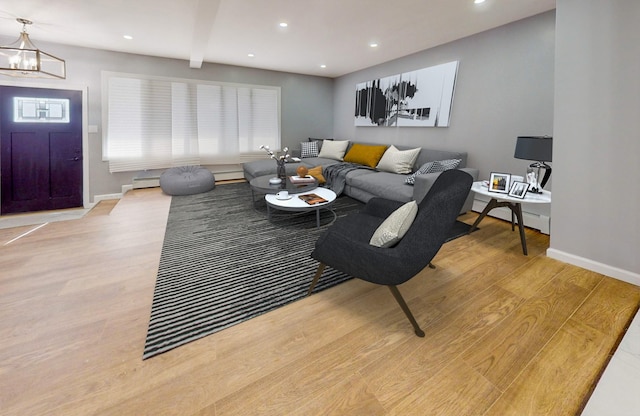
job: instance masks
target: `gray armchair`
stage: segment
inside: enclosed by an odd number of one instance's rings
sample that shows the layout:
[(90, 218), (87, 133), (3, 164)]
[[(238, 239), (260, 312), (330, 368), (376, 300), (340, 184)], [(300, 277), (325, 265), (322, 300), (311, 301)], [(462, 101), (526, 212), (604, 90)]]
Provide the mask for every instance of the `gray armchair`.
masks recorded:
[(405, 235), (394, 247), (382, 248), (369, 244), (371, 237), (380, 224), (396, 209), (403, 203), (379, 198), (372, 198), (360, 212), (339, 219), (320, 236), (310, 256), (320, 263), (308, 292), (310, 295), (324, 270), (326, 265), (360, 279), (388, 287), (413, 326), (416, 334), (421, 337), (425, 336), (396, 286), (409, 280), (427, 266), (431, 266), (431, 262), (445, 241), (470, 191), (473, 179), (469, 174), (459, 170), (447, 170), (440, 175), (424, 199), (420, 202), (415, 220)]

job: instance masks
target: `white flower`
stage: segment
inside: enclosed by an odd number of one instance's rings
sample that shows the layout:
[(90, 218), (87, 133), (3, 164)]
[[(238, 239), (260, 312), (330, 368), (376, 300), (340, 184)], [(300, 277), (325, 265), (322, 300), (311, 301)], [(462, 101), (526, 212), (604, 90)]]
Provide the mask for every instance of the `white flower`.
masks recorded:
[(289, 159), (291, 155), (287, 152), (289, 151), (288, 147), (284, 147), (282, 151), (283, 153), (278, 156), (275, 152), (271, 151), (268, 145), (261, 145), (259, 148), (264, 150), (269, 154), (270, 158), (271, 158), (277, 161), (279, 160), (281, 161), (285, 161)]

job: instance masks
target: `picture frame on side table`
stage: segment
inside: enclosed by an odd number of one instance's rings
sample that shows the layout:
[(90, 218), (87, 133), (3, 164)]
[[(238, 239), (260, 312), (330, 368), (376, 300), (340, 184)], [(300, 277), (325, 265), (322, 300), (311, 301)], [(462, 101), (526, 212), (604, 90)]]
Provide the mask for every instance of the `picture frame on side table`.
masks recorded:
[(508, 194), (510, 189), (511, 181), (511, 174), (505, 173), (492, 172), (490, 176), (488, 191), (491, 192)]
[(522, 199), (524, 198), (529, 188), (530, 184), (526, 182), (518, 181), (514, 181), (512, 184), (508, 194), (511, 197)]

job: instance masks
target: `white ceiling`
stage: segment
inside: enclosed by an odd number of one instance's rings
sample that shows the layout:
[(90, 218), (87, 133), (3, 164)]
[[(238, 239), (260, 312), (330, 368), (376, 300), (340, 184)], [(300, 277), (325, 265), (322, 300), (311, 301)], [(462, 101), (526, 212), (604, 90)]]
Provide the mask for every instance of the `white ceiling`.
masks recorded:
[[(27, 30), (37, 47), (41, 41), (186, 60), (185, 64), (198, 69), (203, 61), (330, 77), (336, 77), (547, 11), (555, 8), (555, 0), (488, 0), (477, 6), (472, 0), (54, 0), (2, 0), (0, 7), (0, 35), (17, 38), (22, 28), (14, 19), (21, 17), (35, 22)], [(287, 28), (278, 27), (280, 22), (289, 23)], [(368, 47), (372, 41), (380, 45), (376, 48)], [(132, 40), (123, 39), (124, 34), (133, 36)]]

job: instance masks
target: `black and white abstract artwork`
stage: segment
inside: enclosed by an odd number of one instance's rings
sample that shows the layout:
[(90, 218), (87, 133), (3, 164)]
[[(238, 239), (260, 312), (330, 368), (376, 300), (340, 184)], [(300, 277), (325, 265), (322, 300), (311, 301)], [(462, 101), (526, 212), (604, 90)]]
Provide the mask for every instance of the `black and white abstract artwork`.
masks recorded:
[(356, 84), (355, 126), (445, 127), (449, 126), (456, 77), (458, 65), (458, 61), (451, 62), (422, 69)]

